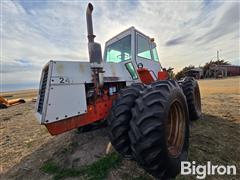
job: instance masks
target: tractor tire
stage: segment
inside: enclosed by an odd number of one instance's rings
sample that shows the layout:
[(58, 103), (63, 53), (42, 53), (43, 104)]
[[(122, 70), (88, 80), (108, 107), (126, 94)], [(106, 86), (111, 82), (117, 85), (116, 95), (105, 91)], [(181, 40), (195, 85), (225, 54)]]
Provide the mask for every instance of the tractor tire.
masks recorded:
[(129, 124), (132, 117), (131, 110), (135, 103), (135, 99), (140, 95), (140, 91), (144, 90), (144, 85), (139, 83), (135, 83), (137, 84), (133, 84), (129, 87), (125, 88), (121, 90), (118, 97), (114, 103), (107, 119), (107, 121), (109, 129), (109, 137), (112, 144), (116, 151), (126, 158), (131, 158), (131, 151), (130, 142), (129, 138), (128, 133), (130, 126)]
[(130, 123), (129, 137), (130, 137), (132, 153), (134, 158), (138, 163), (141, 166), (149, 173), (158, 179), (166, 179), (173, 178), (180, 172), (181, 166), (181, 161), (186, 161), (188, 156), (189, 138), (189, 120), (187, 102), (182, 90), (179, 86), (176, 81), (170, 80), (166, 80), (154, 83), (144, 91), (143, 95), (136, 100), (135, 105), (132, 109), (132, 113), (133, 117)]
[(201, 116), (201, 99), (199, 86), (197, 81), (192, 77), (185, 77), (182, 81), (182, 88), (185, 96), (186, 96), (189, 112), (189, 117), (191, 121), (196, 120), (200, 118)]

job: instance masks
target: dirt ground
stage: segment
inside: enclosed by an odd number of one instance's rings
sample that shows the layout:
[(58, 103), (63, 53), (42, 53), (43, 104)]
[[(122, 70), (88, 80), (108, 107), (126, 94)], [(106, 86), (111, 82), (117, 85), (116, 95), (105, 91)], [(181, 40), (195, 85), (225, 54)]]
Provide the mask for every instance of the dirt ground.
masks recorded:
[[(91, 163), (102, 157), (105, 153), (108, 140), (106, 129), (102, 129), (90, 132), (80, 134), (75, 130), (54, 137), (50, 135), (45, 127), (39, 125), (34, 115), (34, 109), (35, 103), (30, 101), (36, 95), (36, 91), (31, 90), (6, 93), (1, 94), (8, 98), (14, 98), (21, 97), (27, 99), (27, 103), (0, 110), (0, 168), (0, 179), (52, 179), (53, 176), (45, 173), (40, 170), (41, 165), (48, 160), (53, 160), (61, 166), (70, 168), (83, 166)], [(233, 78), (208, 80), (200, 80), (199, 83), (201, 91), (203, 116), (200, 120), (191, 123), (191, 129), (189, 160), (204, 164), (205, 162), (210, 161), (214, 164), (232, 165), (233, 164), (237, 166), (237, 174), (236, 179), (240, 179), (239, 172), (240, 174), (240, 143), (239, 139), (240, 135), (240, 77)], [(128, 160), (123, 160), (120, 167), (110, 172), (107, 179), (153, 179), (133, 162)], [(210, 176), (206, 179), (224, 179), (227, 177), (217, 176)], [(178, 179), (195, 179), (195, 177), (187, 176), (178, 176)]]

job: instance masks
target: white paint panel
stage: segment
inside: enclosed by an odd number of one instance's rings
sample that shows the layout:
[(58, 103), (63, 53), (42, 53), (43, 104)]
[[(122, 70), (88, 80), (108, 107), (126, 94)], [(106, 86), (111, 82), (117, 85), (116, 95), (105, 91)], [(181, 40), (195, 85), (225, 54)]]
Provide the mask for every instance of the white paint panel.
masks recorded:
[(125, 61), (121, 63), (103, 63), (104, 67), (104, 72), (105, 70), (104, 77), (117, 77), (120, 79), (117, 81), (135, 81), (132, 78), (125, 65), (125, 63), (131, 62), (133, 61)]
[[(71, 83), (90, 83), (92, 78), (91, 74), (92, 74), (89, 62), (84, 62), (60, 61), (53, 61), (53, 65), (51, 77), (62, 77), (67, 78), (71, 80)], [(57, 81), (55, 82), (50, 81), (53, 84), (59, 83)]]
[(50, 89), (47, 106), (47, 109), (45, 119), (45, 123), (49, 123), (57, 121), (71, 117), (82, 114), (86, 113), (87, 109), (86, 99), (85, 86), (84, 84), (66, 84), (62, 85), (52, 85)]

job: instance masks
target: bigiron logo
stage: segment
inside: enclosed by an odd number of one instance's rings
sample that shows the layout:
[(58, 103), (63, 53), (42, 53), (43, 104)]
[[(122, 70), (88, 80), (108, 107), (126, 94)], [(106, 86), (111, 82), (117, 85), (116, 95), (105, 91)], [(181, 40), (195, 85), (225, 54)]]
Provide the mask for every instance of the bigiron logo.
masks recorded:
[(196, 165), (196, 162), (194, 161), (190, 162), (186, 161), (182, 161), (181, 164), (181, 175), (196, 175), (196, 178), (199, 179), (205, 179), (207, 175), (236, 175), (236, 166), (234, 165), (226, 165), (228, 166), (222, 165), (213, 165), (209, 160), (206, 165)]

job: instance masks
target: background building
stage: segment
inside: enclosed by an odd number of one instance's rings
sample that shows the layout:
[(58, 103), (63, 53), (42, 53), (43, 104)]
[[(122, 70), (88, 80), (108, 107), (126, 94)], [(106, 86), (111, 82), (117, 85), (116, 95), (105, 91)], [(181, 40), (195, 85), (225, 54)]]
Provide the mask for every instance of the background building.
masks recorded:
[(212, 78), (210, 77), (219, 78), (231, 76), (236, 76), (240, 75), (240, 66), (236, 65), (211, 65), (209, 69), (210, 70), (207, 70), (204, 76), (206, 78)]
[(185, 72), (187, 73), (184, 73), (188, 76), (191, 76), (197, 79), (203, 79), (204, 75), (203, 70), (202, 68), (195, 68), (191, 69)]

